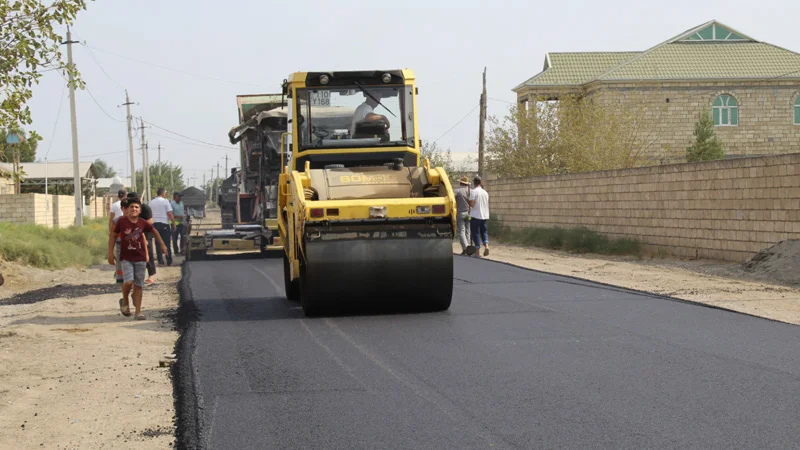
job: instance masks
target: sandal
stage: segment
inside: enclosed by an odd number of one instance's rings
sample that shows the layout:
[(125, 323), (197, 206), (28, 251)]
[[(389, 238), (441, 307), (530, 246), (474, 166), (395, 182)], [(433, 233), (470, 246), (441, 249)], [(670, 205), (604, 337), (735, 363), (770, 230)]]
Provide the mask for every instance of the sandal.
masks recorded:
[(127, 317), (131, 315), (131, 313), (129, 309), (129, 307), (124, 307), (123, 305), (124, 299), (122, 298), (119, 299), (120, 313)]
[(146, 317), (143, 315), (140, 314), (135, 316), (135, 320), (146, 320)]

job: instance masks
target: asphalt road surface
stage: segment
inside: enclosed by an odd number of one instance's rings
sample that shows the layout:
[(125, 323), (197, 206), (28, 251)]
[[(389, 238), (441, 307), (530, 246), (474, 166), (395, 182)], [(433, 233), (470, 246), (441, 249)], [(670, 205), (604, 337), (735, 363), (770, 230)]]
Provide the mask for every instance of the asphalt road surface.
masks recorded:
[(265, 260), (191, 262), (186, 270), (192, 296), (200, 315), (192, 353), (202, 441), (212, 449), (355, 449), (654, 448), (800, 448), (800, 327), (495, 263), (456, 256), (454, 303), (448, 312), (423, 314), (368, 314), (306, 319), (298, 305), (284, 300), (281, 259)]

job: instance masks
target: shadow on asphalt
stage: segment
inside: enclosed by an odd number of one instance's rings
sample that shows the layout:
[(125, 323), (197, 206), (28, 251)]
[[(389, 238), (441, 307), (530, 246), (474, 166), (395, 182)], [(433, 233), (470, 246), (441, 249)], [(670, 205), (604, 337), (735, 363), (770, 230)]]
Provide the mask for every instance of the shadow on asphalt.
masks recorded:
[[(200, 322), (248, 321), (260, 321), (306, 319), (312, 320), (316, 319), (333, 318), (421, 314), (431, 315), (436, 313), (426, 312), (415, 306), (401, 303), (376, 305), (372, 304), (359, 304), (333, 307), (318, 317), (306, 317), (299, 302), (290, 302), (284, 297), (262, 298), (210, 299), (194, 299)], [(447, 314), (446, 310), (438, 314)]]

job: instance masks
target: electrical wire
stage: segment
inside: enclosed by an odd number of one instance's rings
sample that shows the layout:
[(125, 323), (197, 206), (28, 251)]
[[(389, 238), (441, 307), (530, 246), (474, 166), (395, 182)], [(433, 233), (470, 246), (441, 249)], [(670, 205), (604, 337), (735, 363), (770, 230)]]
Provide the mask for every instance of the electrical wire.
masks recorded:
[(258, 85), (236, 81), (228, 80), (197, 74), (190, 72), (144, 61), (129, 57), (105, 50), (100, 49), (95, 47), (91, 47), (85, 44), (87, 48), (104, 53), (146, 65), (180, 73), (210, 80), (234, 84), (244, 85), (254, 87), (261, 87)]
[[(118, 151), (105, 153), (93, 154), (89, 154), (81, 155), (81, 158), (88, 157), (94, 157), (112, 155), (124, 153), (128, 153), (130, 151), (126, 150), (122, 150), (124, 151)], [(52, 162), (71, 161), (74, 159), (71, 157), (67, 158), (64, 158), (52, 160), (50, 161)]]
[(434, 143), (438, 141), (448, 134), (448, 133), (454, 129), (461, 123), (473, 112), (481, 105), (476, 105), (475, 107), (466, 114), (454, 125), (443, 134), (433, 141)]
[(61, 96), (60, 97), (60, 101), (57, 113), (56, 118), (50, 140), (48, 141), (48, 145), (44, 160), (45, 159), (46, 161), (52, 146), (52, 145), (57, 129), (57, 127), (60, 117), (61, 110), (63, 105), (64, 95), (67, 87), (66, 83), (62, 88)]
[(228, 147), (217, 144), (210, 143), (208, 142), (193, 138), (170, 130), (157, 125), (151, 122), (142, 120), (142, 122), (146, 123), (154, 127), (175, 135), (182, 137), (186, 139), (204, 144), (209, 146), (221, 148), (228, 150), (234, 150), (234, 147)]
[[(177, 139), (173, 137), (151, 131), (149, 134), (153, 136), (157, 136), (168, 140), (190, 146), (201, 148), (207, 148), (217, 150), (219, 147), (187, 141), (185, 140)], [(238, 150), (237, 148), (230, 148), (229, 151), (233, 151)]]

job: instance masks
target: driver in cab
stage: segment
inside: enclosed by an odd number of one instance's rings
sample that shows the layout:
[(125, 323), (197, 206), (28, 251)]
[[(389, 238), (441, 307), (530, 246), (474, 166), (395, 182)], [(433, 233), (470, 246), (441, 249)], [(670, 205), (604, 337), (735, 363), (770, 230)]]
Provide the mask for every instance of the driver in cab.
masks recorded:
[(381, 120), (386, 124), (386, 128), (389, 129), (389, 121), (387, 117), (373, 112), (375, 107), (379, 105), (381, 94), (378, 90), (378, 92), (365, 92), (365, 102), (358, 106), (355, 111), (351, 124), (350, 131), (350, 135), (353, 136), (355, 132), (355, 128), (357, 123), (365, 120), (371, 122)]

